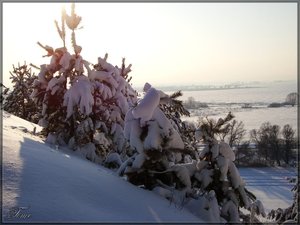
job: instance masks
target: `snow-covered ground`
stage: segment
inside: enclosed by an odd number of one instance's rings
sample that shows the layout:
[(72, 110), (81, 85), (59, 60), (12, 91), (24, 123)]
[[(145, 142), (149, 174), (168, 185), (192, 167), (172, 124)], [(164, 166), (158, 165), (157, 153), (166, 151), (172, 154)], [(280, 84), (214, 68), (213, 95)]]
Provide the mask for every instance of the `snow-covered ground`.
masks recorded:
[[(46, 145), (40, 138), (24, 132), (24, 128), (32, 132), (34, 125), (7, 113), (3, 112), (3, 183), (3, 200), (2, 204), (3, 210), (2, 218), (4, 222), (14, 221), (25, 222), (33, 221), (39, 222), (133, 222), (202, 222), (202, 220), (184, 209), (179, 209), (166, 200), (154, 193), (137, 187), (116, 176), (109, 170), (74, 155), (70, 152)], [(20, 212), (13, 212), (14, 207), (19, 207)]]
[[(40, 127), (7, 113), (3, 111), (3, 128), (2, 133), (3, 139), (2, 192), (3, 196), (2, 207), (2, 216), (3, 222), (97, 222), (190, 222), (205, 223), (206, 215), (198, 213), (194, 215), (184, 208), (178, 208), (173, 204), (154, 193), (137, 187), (117, 176), (110, 170), (74, 155), (72, 151), (45, 144), (40, 138), (31, 134), (35, 126), (39, 132)], [(267, 212), (278, 207), (285, 208), (292, 204), (292, 185), (286, 182), (286, 177), (293, 177), (297, 175), (295, 169), (269, 168), (264, 169), (252, 168), (241, 168), (240, 173), (247, 183), (246, 187), (256, 195), (263, 203)]]
[(262, 201), (264, 205), (266, 213), (268, 213), (273, 209), (281, 208), (283, 209), (289, 207), (292, 203), (293, 198), (293, 194), (291, 190), (295, 184), (290, 182), (290, 178), (294, 178), (297, 177), (297, 168), (283, 168), (277, 167), (279, 168), (239, 168), (240, 173), (243, 178), (246, 182), (246, 188), (250, 191), (254, 193), (258, 199)]
[[(232, 89), (222, 90), (211, 90), (187, 91), (183, 90), (183, 95), (180, 100), (186, 101), (189, 97), (193, 97), (197, 101), (203, 103), (207, 103), (208, 107), (191, 110), (190, 109), (191, 117), (184, 118), (189, 121), (197, 122), (198, 118), (207, 116), (216, 119), (226, 116), (230, 110), (235, 115), (235, 119), (243, 122), (247, 131), (246, 139), (249, 139), (249, 131), (253, 129), (259, 129), (262, 123), (269, 121), (272, 124), (278, 124), (281, 128), (286, 124), (290, 124), (297, 132), (298, 116), (298, 107), (287, 106), (276, 108), (269, 108), (268, 105), (274, 102), (281, 103), (285, 101), (288, 94), (293, 92), (297, 92), (297, 81), (283, 81), (281, 82), (272, 82), (252, 84), (253, 88)], [(243, 108), (244, 104), (249, 104), (251, 108)], [(167, 92), (168, 94), (173, 92)]]

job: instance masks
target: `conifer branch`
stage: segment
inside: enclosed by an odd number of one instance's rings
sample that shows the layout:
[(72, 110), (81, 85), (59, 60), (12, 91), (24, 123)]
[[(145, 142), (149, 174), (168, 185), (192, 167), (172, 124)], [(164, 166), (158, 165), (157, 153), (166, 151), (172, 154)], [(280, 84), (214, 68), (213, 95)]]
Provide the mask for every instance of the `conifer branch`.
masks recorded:
[(41, 68), (31, 63), (29, 65), (32, 67), (37, 69), (40, 70)]
[(183, 95), (180, 89), (179, 91), (175, 92), (172, 94), (170, 96), (171, 99), (175, 99), (182, 96)]
[(65, 38), (66, 34), (65, 27), (65, 22), (66, 12), (64, 7), (63, 7), (61, 20), (62, 24), (61, 27), (62, 25), (62, 30), (61, 28), (62, 32), (62, 34), (63, 44), (65, 48)]
[(105, 53), (104, 60), (106, 62), (108, 57), (108, 53)]
[(48, 54), (43, 56), (44, 57), (52, 56), (54, 53), (54, 51), (52, 47), (45, 45), (46, 46), (43, 45), (39, 42), (37, 42), (37, 44), (48, 52)]
[(55, 25), (59, 34), (59, 35), (63, 42), (63, 46), (65, 47), (65, 21), (66, 13), (64, 7), (62, 11), (61, 22), (61, 28), (59, 27), (58, 22), (57, 20), (53, 21), (55, 22)]
[(73, 30), (72, 32), (71, 41), (74, 51), (75, 53), (76, 51), (76, 45), (77, 47), (76, 40), (75, 31)]

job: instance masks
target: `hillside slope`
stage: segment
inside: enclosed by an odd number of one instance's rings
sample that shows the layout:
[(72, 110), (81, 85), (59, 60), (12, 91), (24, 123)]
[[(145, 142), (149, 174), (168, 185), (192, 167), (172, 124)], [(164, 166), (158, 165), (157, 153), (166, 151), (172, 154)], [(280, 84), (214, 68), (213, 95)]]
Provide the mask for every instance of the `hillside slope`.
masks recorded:
[(179, 209), (154, 193), (139, 188), (127, 182), (116, 176), (110, 171), (100, 166), (80, 158), (65, 150), (57, 149), (45, 144), (39, 137), (33, 135), (27, 131), (32, 131), (35, 126), (40, 129), (37, 125), (28, 122), (3, 111), (3, 138), (2, 191), (3, 195), (2, 210), (2, 221), (37, 222), (199, 222), (203, 221), (184, 209)]

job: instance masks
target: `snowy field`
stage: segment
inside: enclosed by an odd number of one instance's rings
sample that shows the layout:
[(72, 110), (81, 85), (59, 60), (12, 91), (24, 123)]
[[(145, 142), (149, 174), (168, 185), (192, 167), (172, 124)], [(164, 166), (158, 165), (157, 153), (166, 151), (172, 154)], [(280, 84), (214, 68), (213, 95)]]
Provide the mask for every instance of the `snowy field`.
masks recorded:
[(268, 213), (273, 209), (281, 208), (283, 209), (289, 207), (292, 203), (293, 198), (293, 194), (291, 190), (295, 183), (290, 183), (288, 179), (297, 177), (297, 168), (243, 168), (239, 168), (240, 173), (243, 178), (246, 182), (246, 188), (250, 191), (254, 193), (258, 199), (262, 201), (264, 205), (266, 213)]
[[(298, 130), (298, 121), (297, 117), (298, 107), (287, 106), (276, 108), (269, 108), (268, 105), (274, 102), (283, 103), (287, 95), (292, 92), (297, 92), (297, 81), (283, 81), (281, 82), (272, 82), (256, 84), (257, 88), (252, 88), (220, 90), (183, 91), (183, 95), (180, 99), (184, 101), (191, 97), (200, 102), (207, 103), (208, 107), (190, 110), (191, 116), (184, 119), (195, 123), (199, 117), (207, 116), (216, 119), (226, 116), (230, 110), (238, 121), (243, 121), (246, 130), (249, 131), (253, 129), (259, 129), (262, 123), (269, 121), (272, 124), (278, 124), (281, 128), (286, 124), (290, 124), (294, 129)], [(243, 108), (244, 104), (249, 104), (252, 108)], [(173, 92), (168, 92), (166, 93), (170, 94)], [(247, 139), (249, 133), (247, 132)]]
[[(181, 209), (154, 193), (137, 187), (117, 176), (110, 170), (74, 155), (72, 151), (65, 149), (57, 149), (53, 146), (46, 145), (40, 138), (31, 134), (33, 130), (37, 126), (7, 113), (3, 111), (3, 163), (2, 167), (3, 177), (3, 183), (2, 222), (14, 221), (23, 222), (153, 222), (190, 222), (205, 223), (205, 216), (194, 215), (185, 208)], [(263, 203), (267, 212), (278, 207), (286, 208), (292, 204), (292, 185), (287, 182), (287, 177), (293, 177), (297, 175), (295, 169), (269, 168), (264, 169), (250, 168), (239, 169), (247, 184), (246, 187), (255, 194)]]

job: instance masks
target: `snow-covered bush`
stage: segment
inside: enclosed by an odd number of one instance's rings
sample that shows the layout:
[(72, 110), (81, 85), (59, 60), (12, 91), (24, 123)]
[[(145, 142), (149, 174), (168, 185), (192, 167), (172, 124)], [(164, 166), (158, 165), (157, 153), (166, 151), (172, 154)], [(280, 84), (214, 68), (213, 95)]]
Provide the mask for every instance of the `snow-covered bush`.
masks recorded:
[[(56, 21), (56, 27), (63, 42), (63, 46), (55, 49), (49, 46), (37, 43), (48, 52), (46, 56), (50, 57), (50, 63), (40, 66), (40, 71), (37, 78), (33, 83), (34, 90), (31, 95), (37, 105), (41, 107), (41, 117), (39, 122), (44, 128), (43, 132), (46, 136), (50, 135), (56, 138), (55, 143), (61, 145), (67, 145), (85, 157), (92, 161), (99, 163), (103, 162), (107, 156), (109, 152), (121, 153), (125, 151), (127, 146), (123, 132), (125, 115), (130, 107), (136, 103), (137, 99), (137, 94), (129, 83), (132, 78), (127, 76), (131, 69), (131, 65), (125, 67), (125, 59), (123, 59), (121, 69), (107, 62), (108, 55), (98, 58), (97, 63), (92, 64), (85, 60), (81, 54), (82, 47), (76, 44), (75, 32), (82, 19), (75, 12), (75, 6), (73, 3), (70, 16), (64, 10), (62, 16), (61, 27)], [(71, 30), (71, 41), (74, 53), (72, 54), (66, 47), (66, 26)]]
[(299, 216), (299, 207), (298, 209), (299, 201), (298, 203), (299, 197), (299, 179), (296, 179), (296, 183), (292, 189), (292, 190), (294, 193), (294, 199), (293, 204), (289, 207), (285, 209), (277, 208), (279, 209), (274, 210), (274, 209), (268, 214), (268, 218), (273, 220), (277, 222), (275, 223), (282, 224), (295, 224), (299, 222), (298, 220)]
[(3, 109), (8, 112), (13, 114), (26, 120), (37, 123), (38, 121), (38, 108), (31, 99), (30, 95), (32, 91), (32, 85), (37, 76), (32, 72), (30, 67), (25, 63), (21, 67), (19, 63), (17, 68), (13, 64), (13, 70), (9, 73), (11, 74), (10, 78), (13, 85), (13, 88), (11, 92), (8, 92), (8, 89), (5, 90), (6, 92), (5, 100), (3, 105)]
[[(193, 174), (196, 168), (196, 164), (191, 160), (197, 158), (191, 148), (189, 149), (183, 140), (183, 129), (187, 130), (189, 126), (184, 127), (184, 123), (180, 119), (180, 114), (188, 113), (183, 107), (181, 102), (175, 99), (182, 94), (178, 92), (170, 96), (146, 83), (144, 87), (145, 96), (139, 101), (137, 105), (129, 109), (125, 117), (125, 125), (124, 132), (126, 140), (128, 141), (133, 154), (131, 157), (131, 162), (126, 162), (127, 166), (122, 166), (119, 172), (121, 174), (125, 173), (129, 181), (137, 185), (142, 185), (150, 189), (154, 188), (157, 184), (156, 178), (167, 184), (172, 184), (172, 179), (177, 179), (178, 183), (188, 188), (191, 186), (189, 180), (190, 174), (187, 178), (185, 175), (190, 173)], [(168, 172), (174, 172), (176, 176), (170, 176), (162, 171), (169, 170)]]
[[(172, 104), (172, 99), (168, 95), (146, 83), (144, 87), (145, 94), (135, 107), (130, 108), (125, 117), (125, 123), (124, 134), (130, 145), (133, 155), (119, 167), (119, 174), (125, 174), (130, 182), (136, 185), (142, 186), (168, 199), (176, 204), (185, 204), (197, 213), (209, 208), (210, 222), (215, 222), (220, 223), (224, 221), (238, 223), (244, 219), (244, 222), (257, 221), (254, 214), (260, 214), (265, 216), (262, 203), (256, 199), (256, 197), (245, 188), (245, 183), (241, 177), (235, 163), (235, 155), (231, 147), (223, 141), (217, 141), (217, 135), (228, 129), (228, 123), (232, 120), (233, 116), (230, 112), (227, 117), (223, 119), (221, 118), (216, 122), (212, 120), (201, 121), (196, 135), (198, 140), (203, 139), (206, 147), (203, 151), (198, 154), (197, 151), (189, 151), (189, 147), (183, 140), (184, 135), (191, 143), (191, 139), (180, 129), (195, 131), (195, 127), (190, 124), (181, 122), (179, 117), (173, 116), (168, 116), (172, 110), (163, 111), (166, 107), (165, 104)], [(238, 208), (243, 207), (248, 210), (251, 216), (245, 217)], [(199, 203), (199, 211), (194, 208)], [(203, 200), (203, 194), (208, 195)]]
[[(255, 214), (265, 216), (265, 215), (262, 203), (251, 193), (246, 189), (246, 185), (239, 173), (238, 169), (235, 165), (235, 154), (230, 146), (223, 141), (217, 140), (217, 136), (227, 130), (229, 123), (234, 117), (230, 112), (225, 118), (221, 118), (217, 121), (212, 119), (204, 118), (199, 121), (198, 128), (196, 134), (198, 140), (203, 140), (206, 146), (200, 153), (199, 157), (203, 166), (201, 170), (195, 172), (195, 178), (197, 182), (196, 187), (200, 187), (201, 192), (207, 192), (214, 191), (217, 199), (220, 210), (220, 216), (228, 221), (233, 223), (242, 222), (246, 223), (248, 222), (259, 221), (255, 218)], [(246, 216), (239, 210), (240, 206), (248, 210), (250, 215)]]

